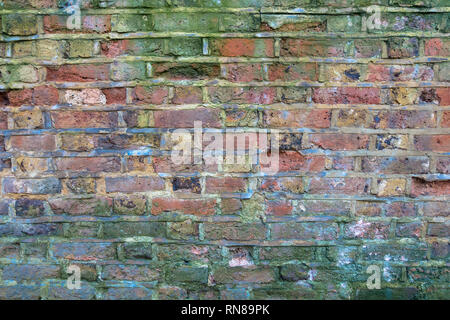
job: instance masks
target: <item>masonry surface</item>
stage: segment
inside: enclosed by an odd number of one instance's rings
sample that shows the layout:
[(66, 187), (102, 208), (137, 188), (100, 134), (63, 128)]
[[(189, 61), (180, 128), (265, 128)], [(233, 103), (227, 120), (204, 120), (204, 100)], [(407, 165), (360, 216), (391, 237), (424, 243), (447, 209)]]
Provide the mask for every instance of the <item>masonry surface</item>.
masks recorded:
[[(0, 0), (1, 27), (0, 44), (0, 299), (450, 299), (449, 279), (450, 109), (450, 73), (449, 4), (446, 0), (157, 0), (80, 0), (81, 25), (73, 30), (67, 22), (74, 1), (42, 0)], [(174, 144), (169, 133), (178, 128), (192, 129), (195, 121), (202, 121), (204, 131), (232, 128), (280, 130), (280, 171), (274, 176), (265, 175), (258, 164), (226, 165), (175, 165), (169, 156)], [(71, 264), (81, 268), (81, 290), (69, 290), (66, 281)], [(369, 290), (366, 284), (370, 264), (381, 268), (381, 289)], [(372, 13), (365, 8), (375, 4), (380, 11), (381, 28), (367, 28)]]

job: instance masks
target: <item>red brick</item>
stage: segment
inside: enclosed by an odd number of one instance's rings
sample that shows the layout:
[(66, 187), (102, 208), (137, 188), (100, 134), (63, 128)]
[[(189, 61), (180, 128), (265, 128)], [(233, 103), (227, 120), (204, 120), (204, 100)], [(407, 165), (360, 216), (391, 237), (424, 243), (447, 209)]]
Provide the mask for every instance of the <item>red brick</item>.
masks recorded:
[(268, 178), (264, 179), (261, 183), (260, 189), (263, 191), (272, 192), (280, 192), (278, 191), (297, 193), (303, 193), (304, 189), (303, 181), (301, 177), (279, 177), (275, 178)]
[(164, 212), (181, 212), (185, 214), (192, 215), (214, 215), (215, 213), (216, 200), (214, 199), (208, 200), (192, 199), (180, 199), (158, 198), (154, 198), (152, 204), (152, 209), (151, 211), (153, 215), (158, 215)]
[(411, 195), (412, 197), (425, 196), (442, 196), (450, 194), (450, 180), (438, 181), (427, 181), (417, 178), (412, 178)]
[(368, 65), (367, 76), (367, 81), (374, 82), (378, 82), (389, 81), (391, 78), (389, 67), (389, 66), (381, 64), (370, 64)]
[(262, 74), (261, 64), (255, 64), (225, 64), (225, 68), (227, 76), (226, 79), (233, 82), (240, 82), (263, 81)]
[(299, 153), (295, 151), (287, 151), (285, 152), (280, 152), (279, 157), (279, 171), (287, 171), (314, 172), (318, 172), (324, 170), (325, 166), (325, 156), (306, 156)]
[(319, 222), (311, 223), (279, 223), (273, 224), (271, 234), (273, 239), (287, 239), (310, 240), (321, 240), (328, 241), (337, 239), (338, 228), (337, 224), (333, 223), (323, 223)]
[(102, 55), (103, 55), (109, 58), (115, 58), (115, 57), (123, 55), (126, 51), (126, 40), (115, 40), (117, 41), (112, 41), (102, 42), (101, 45)]
[(276, 88), (271, 87), (259, 88), (245, 88), (223, 87), (212, 87), (208, 89), (210, 97), (211, 102), (216, 103), (234, 103), (257, 104), (272, 104), (276, 99)]
[(220, 73), (220, 66), (217, 64), (183, 63), (172, 62), (168, 63), (152, 63), (152, 78), (160, 78), (172, 80), (195, 80), (214, 79), (219, 77)]
[(416, 216), (415, 208), (414, 207), (414, 203), (410, 202), (394, 202), (386, 204), (384, 206), (386, 212), (386, 216), (399, 217), (411, 217)]
[(212, 240), (238, 240), (242, 241), (255, 240), (262, 240), (266, 238), (267, 226), (261, 223), (248, 223), (226, 222), (213, 222), (211, 223), (205, 223), (204, 226), (205, 235), (205, 239)]
[(206, 193), (226, 193), (241, 192), (245, 192), (247, 188), (245, 179), (241, 178), (226, 177), (224, 178), (208, 177), (206, 180)]
[(335, 170), (352, 171), (354, 168), (354, 159), (351, 157), (336, 157), (332, 159), (332, 168)]
[(387, 239), (389, 235), (389, 223), (383, 222), (371, 222), (362, 220), (358, 220), (360, 221), (349, 223), (344, 226), (344, 233), (346, 238), (353, 239), (357, 238), (362, 239)]
[(55, 135), (42, 135), (40, 136), (11, 136), (10, 141), (11, 149), (21, 151), (36, 151), (41, 152), (50, 151), (54, 151), (56, 148)]
[(109, 79), (109, 65), (103, 65), (86, 64), (82, 65), (65, 65), (57, 67), (47, 67), (47, 81), (70, 82), (82, 82), (101, 81), (105, 81)]
[(347, 134), (311, 134), (309, 137), (309, 142), (318, 147), (323, 149), (336, 150), (353, 150), (364, 149), (368, 148), (369, 139), (369, 135)]
[(423, 128), (432, 128), (436, 127), (436, 117), (434, 112), (418, 110), (401, 110), (397, 111), (380, 111), (376, 113), (373, 117), (373, 121), (370, 125), (371, 128), (378, 129), (392, 128), (396, 129)]
[(8, 96), (9, 104), (13, 106), (29, 105), (33, 104), (32, 100), (33, 92), (31, 89), (24, 89), (22, 90), (13, 90), (8, 92)]
[(423, 223), (421, 222), (413, 222), (409, 223), (397, 223), (395, 232), (397, 237), (408, 238), (419, 238), (421, 235), (423, 227)]
[(55, 88), (50, 86), (40, 86), (33, 89), (33, 100), (35, 105), (41, 105), (45, 106), (50, 105), (54, 105), (58, 103), (59, 102), (59, 98), (58, 89)]
[(120, 158), (115, 157), (73, 157), (71, 158), (59, 158), (55, 159), (55, 162), (57, 170), (65, 171), (80, 172), (119, 172), (121, 168)]
[(446, 128), (450, 128), (450, 111), (444, 111), (442, 114), (441, 127)]
[(431, 236), (436, 237), (448, 238), (450, 234), (450, 224), (448, 223), (429, 223), (428, 226), (427, 235)]
[(450, 134), (445, 135), (433, 135), (415, 136), (414, 143), (417, 150), (422, 151), (427, 151), (442, 152), (446, 153), (450, 152)]
[[(218, 55), (228, 57), (249, 57), (262, 56), (263, 54), (268, 57), (274, 57), (273, 44), (273, 39), (246, 39), (232, 38), (230, 39), (217, 39), (211, 40), (210, 46), (211, 46), (213, 55)], [(257, 48), (262, 44), (264, 45), (263, 50)]]
[(447, 39), (433, 38), (435, 39), (430, 39), (425, 41), (425, 55), (430, 56), (438, 56), (445, 57), (450, 56), (450, 41)]
[(263, 266), (261, 267), (255, 266), (239, 267), (234, 267), (228, 268), (222, 267), (215, 270), (213, 274), (213, 278), (215, 283), (222, 284), (235, 284), (256, 283), (261, 284), (267, 283), (274, 282), (276, 275), (273, 269), (269, 267)]
[(439, 173), (449, 174), (450, 172), (450, 157), (441, 157), (436, 159), (436, 171)]
[(448, 87), (444, 88), (436, 88), (436, 93), (438, 97), (439, 101), (439, 104), (442, 106), (449, 106), (450, 104), (450, 88)]
[(313, 91), (313, 100), (315, 103), (328, 104), (381, 104), (380, 92), (380, 88), (364, 88), (344, 87), (339, 88), (315, 88)]
[(8, 128), (8, 113), (6, 112), (0, 111), (0, 130), (7, 130)]
[(47, 33), (78, 33), (82, 32), (95, 33), (105, 33), (111, 31), (111, 17), (107, 15), (95, 16), (86, 16), (82, 17), (82, 26), (80, 30), (76, 29), (72, 30), (67, 28), (67, 16), (51, 15), (53, 16), (44, 16), (43, 20), (44, 24), (44, 31)]
[(196, 173), (200, 171), (205, 172), (218, 172), (218, 167), (216, 163), (208, 164), (204, 163), (200, 164), (194, 164), (193, 159), (192, 159), (191, 163), (187, 164), (176, 164), (172, 161), (171, 156), (164, 156), (160, 157), (154, 157), (152, 164), (155, 172), (160, 173)]
[(49, 204), (51, 209), (54, 214), (65, 214), (73, 216), (94, 215), (102, 216), (106, 216), (110, 215), (113, 203), (112, 199), (104, 197), (98, 196), (93, 197), (73, 198), (57, 198), (49, 199)]
[(432, 81), (434, 77), (434, 72), (431, 67), (422, 65), (418, 66), (400, 65), (393, 65), (393, 66), (377, 64), (369, 64), (367, 74), (367, 80), (375, 82), (390, 81), (411, 81), (415, 80), (426, 81)]
[(53, 243), (52, 248), (53, 255), (57, 258), (68, 260), (75, 260), (84, 261), (108, 259), (114, 259), (116, 254), (115, 249), (115, 245), (111, 243), (79, 243), (74, 242), (70, 243)]
[(218, 128), (222, 126), (221, 121), (219, 110), (215, 109), (207, 108), (199, 108), (195, 109), (175, 110), (154, 111), (154, 115), (155, 127), (170, 128), (194, 128), (194, 121), (201, 121), (203, 128), (209, 127), (213, 127)]
[(292, 203), (288, 201), (282, 200), (272, 200), (270, 201), (266, 201), (266, 213), (270, 215), (281, 216), (289, 215), (292, 213), (293, 207)]
[(269, 65), (268, 72), (269, 81), (278, 81), (276, 80), (285, 81), (305, 80), (314, 81), (318, 80), (318, 63), (299, 63), (297, 64), (277, 64)]
[(305, 127), (312, 128), (327, 128), (330, 126), (331, 118), (331, 111), (324, 109), (316, 109), (314, 110), (286, 110), (282, 111), (276, 110), (265, 110), (263, 114), (263, 119), (264, 123), (267, 127), (271, 127), (275, 128), (280, 127), (296, 127), (301, 128)]
[(133, 103), (140, 104), (164, 104), (168, 102), (168, 89), (164, 87), (147, 87), (137, 86), (133, 92)]
[(379, 173), (409, 174), (416, 173), (428, 173), (430, 164), (428, 158), (424, 156), (411, 156), (407, 157), (362, 157), (362, 172)]
[(105, 15), (100, 15), (98, 16), (88, 16), (82, 17), (82, 28), (83, 32), (84, 32), (106, 33), (111, 31), (111, 16)]
[(105, 177), (106, 188), (106, 192), (123, 192), (127, 193), (140, 192), (144, 192), (160, 190), (164, 190), (165, 186), (164, 180), (158, 177), (135, 177), (130, 176), (126, 177)]
[(347, 194), (351, 195), (364, 194), (368, 194), (370, 182), (368, 179), (362, 178), (312, 178), (310, 182), (309, 193), (314, 194)]
[(113, 112), (82, 111), (57, 111), (51, 112), (51, 116), (52, 122), (54, 127), (58, 129), (73, 128), (112, 128), (117, 127), (118, 123), (118, 117), (117, 113)]
[(103, 89), (102, 92), (106, 97), (106, 100), (107, 104), (125, 104), (126, 102), (126, 88), (110, 88), (108, 89)]
[(222, 214), (233, 214), (239, 212), (242, 208), (242, 203), (240, 199), (230, 198), (223, 198), (221, 201), (221, 210)]
[(345, 57), (345, 42), (337, 40), (320, 40), (298, 39), (291, 39), (282, 39), (280, 44), (281, 50), (280, 56), (285, 56), (304, 57), (308, 56), (317, 57)]

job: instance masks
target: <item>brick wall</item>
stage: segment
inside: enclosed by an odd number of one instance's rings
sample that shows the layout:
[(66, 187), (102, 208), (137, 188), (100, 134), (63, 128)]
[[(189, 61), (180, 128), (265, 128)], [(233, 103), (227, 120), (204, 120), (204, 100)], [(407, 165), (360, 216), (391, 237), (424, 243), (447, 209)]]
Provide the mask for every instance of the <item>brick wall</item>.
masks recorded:
[[(2, 29), (0, 45), (0, 298), (5, 299), (187, 299), (262, 299), (449, 298), (448, 254), (450, 174), (449, 11), (446, 0), (220, 0), (81, 0), (81, 24), (74, 28), (67, 20), (77, 1), (49, 0), (4, 0), (0, 9)], [(171, 130), (178, 128), (192, 128), (195, 120), (202, 121), (204, 130), (234, 128), (278, 129), (281, 136), (279, 172), (272, 176), (263, 174), (258, 164), (234, 166), (205, 164), (177, 165), (171, 161)], [(369, 290), (366, 285), (368, 265), (381, 267), (381, 290)], [(68, 267), (81, 267), (82, 287), (71, 291), (66, 285)], [(371, 20), (367, 5), (379, 5), (381, 21)]]

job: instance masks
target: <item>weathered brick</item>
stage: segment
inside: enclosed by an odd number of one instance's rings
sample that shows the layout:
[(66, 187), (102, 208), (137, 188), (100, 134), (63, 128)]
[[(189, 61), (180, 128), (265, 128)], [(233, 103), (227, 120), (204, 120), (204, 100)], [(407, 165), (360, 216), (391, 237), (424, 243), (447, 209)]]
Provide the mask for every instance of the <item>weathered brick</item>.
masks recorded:
[(416, 216), (415, 207), (414, 208), (414, 203), (402, 202), (391, 202), (393, 203), (388, 203), (384, 205), (386, 216), (403, 217), (411, 217)]
[(303, 57), (307, 56), (322, 57), (342, 57), (346, 56), (346, 46), (344, 41), (339, 41), (320, 40), (298, 39), (289, 39), (282, 39), (280, 44), (281, 50), (280, 56), (286, 56)]
[(100, 196), (95, 196), (91, 197), (87, 197), (69, 198), (57, 198), (49, 199), (49, 204), (54, 214), (62, 214), (74, 216), (86, 215), (99, 216), (109, 216), (111, 213), (112, 203), (111, 199)]
[(110, 243), (82, 243), (72, 242), (70, 243), (57, 243), (53, 244), (51, 248), (53, 255), (57, 258), (61, 258), (69, 260), (77, 260), (84, 261), (106, 259), (114, 259), (116, 254), (116, 250), (114, 245)]
[(159, 270), (156, 268), (144, 265), (107, 265), (103, 267), (102, 278), (106, 280), (115, 280), (138, 281), (150, 281), (155, 280), (159, 278)]
[(450, 135), (427, 135), (425, 136), (415, 136), (414, 143), (417, 150), (422, 151), (430, 151), (446, 153), (450, 152)]
[(145, 87), (139, 86), (134, 89), (133, 94), (133, 102), (137, 104), (163, 104), (168, 102), (168, 89), (163, 87)]
[(279, 127), (301, 127), (322, 128), (326, 128), (330, 126), (331, 116), (330, 110), (323, 109), (325, 110), (288, 110), (284, 111), (272, 110), (265, 110), (263, 114), (263, 118), (264, 124), (268, 127), (278, 128)]
[(206, 193), (226, 193), (241, 192), (245, 192), (247, 188), (245, 179), (239, 178), (234, 178), (230, 177), (220, 178), (211, 178), (206, 178)]
[(425, 41), (425, 55), (432, 56), (449, 56), (450, 54), (450, 41), (447, 40), (449, 39), (434, 38)]
[(331, 224), (325, 223), (281, 223), (277, 224), (272, 225), (271, 235), (273, 239), (288, 239), (311, 240), (335, 240), (337, 237), (338, 228), (337, 224), (329, 223)]
[(203, 127), (222, 127), (219, 110), (213, 109), (201, 108), (199, 109), (179, 110), (157, 111), (154, 112), (155, 126), (165, 128), (171, 127), (180, 128), (194, 128), (194, 121), (201, 121)]
[(268, 87), (266, 88), (244, 88), (222, 87), (208, 87), (209, 96), (212, 103), (237, 103), (260, 104), (270, 104), (274, 102), (276, 98), (276, 92), (275, 88)]
[(120, 159), (116, 157), (76, 157), (74, 158), (59, 158), (55, 159), (56, 169), (61, 171), (82, 172), (116, 172), (120, 171), (121, 166)]
[(27, 216), (32, 217), (36, 217), (41, 216), (45, 214), (45, 211), (44, 202), (40, 200), (36, 200), (32, 199), (23, 198), (21, 199), (16, 200), (15, 204), (15, 208), (16, 216), (20, 217)]
[(52, 122), (54, 127), (58, 129), (71, 128), (112, 128), (117, 127), (118, 123), (118, 117), (117, 113), (113, 112), (85, 111), (57, 111), (51, 112), (51, 116)]
[(211, 215), (215, 214), (215, 210), (216, 202), (215, 200), (175, 199), (171, 199), (155, 198), (152, 202), (152, 209), (151, 211), (153, 215), (158, 215), (164, 212), (181, 212), (185, 214), (194, 215)]
[(387, 239), (389, 235), (389, 224), (382, 222), (372, 222), (362, 220), (344, 225), (344, 233), (346, 238), (352, 239), (356, 238), (365, 239)]
[(82, 65), (65, 65), (58, 67), (47, 67), (47, 81), (80, 82), (104, 81), (109, 79), (109, 65), (94, 65), (84, 64)]
[(411, 196), (415, 197), (422, 196), (442, 196), (450, 194), (450, 180), (437, 181), (433, 181), (429, 182), (417, 178), (413, 178), (412, 181), (411, 192)]
[(254, 223), (205, 223), (204, 225), (205, 235), (205, 239), (216, 240), (220, 239), (229, 240), (240, 240), (244, 241), (253, 240), (261, 240), (265, 239), (266, 235), (266, 226), (262, 224)]
[(279, 171), (286, 171), (317, 172), (322, 171), (325, 167), (325, 157), (321, 156), (305, 156), (295, 151), (287, 151), (279, 153), (279, 165), (278, 167)]
[(318, 80), (318, 65), (313, 63), (303, 63), (299, 64), (278, 64), (270, 65), (268, 69), (268, 77), (269, 81), (284, 81), (307, 80), (314, 81)]
[(428, 173), (430, 164), (428, 158), (424, 156), (412, 156), (410, 157), (362, 157), (362, 171), (365, 172), (388, 173), (400, 174), (423, 173)]
[(208, 281), (208, 268), (200, 266), (179, 266), (170, 271), (168, 276), (169, 280), (176, 282), (184, 282), (193, 283), (206, 284)]
[(330, 104), (380, 104), (381, 100), (380, 95), (380, 89), (376, 88), (363, 88), (344, 87), (340, 88), (315, 88), (313, 92), (313, 100), (315, 103)]
[(210, 39), (209, 42), (211, 53), (213, 55), (229, 57), (274, 57), (274, 51), (273, 46), (274, 44), (273, 39), (248, 39), (231, 38), (227, 39)]
[(53, 135), (44, 135), (40, 136), (11, 136), (9, 142), (11, 150), (16, 151), (41, 151), (39, 152), (46, 151), (53, 151), (56, 149), (55, 136)]
[(59, 180), (55, 178), (29, 179), (18, 179), (10, 177), (5, 177), (7, 178), (3, 178), (3, 189), (5, 193), (13, 193), (36, 194), (55, 194), (61, 192), (61, 184)]
[(108, 177), (105, 179), (106, 187), (106, 192), (145, 192), (159, 190), (164, 190), (164, 180), (158, 177), (124, 177), (116, 178)]
[(318, 147), (323, 149), (338, 150), (350, 150), (365, 149), (368, 147), (369, 139), (369, 135), (341, 134), (310, 134), (310, 143)]
[(309, 189), (310, 193), (326, 194), (329, 193), (333, 194), (337, 193), (344, 194), (367, 194), (369, 190), (369, 181), (364, 178), (311, 178)]
[(417, 38), (392, 38), (387, 42), (388, 54), (389, 58), (408, 58), (418, 56), (419, 52), (419, 42)]
[(143, 223), (135, 222), (109, 222), (104, 224), (104, 228), (103, 233), (104, 233), (104, 237), (108, 238), (127, 237), (138, 236), (161, 237), (165, 237), (166, 231), (165, 223), (161, 222), (147, 222)]

